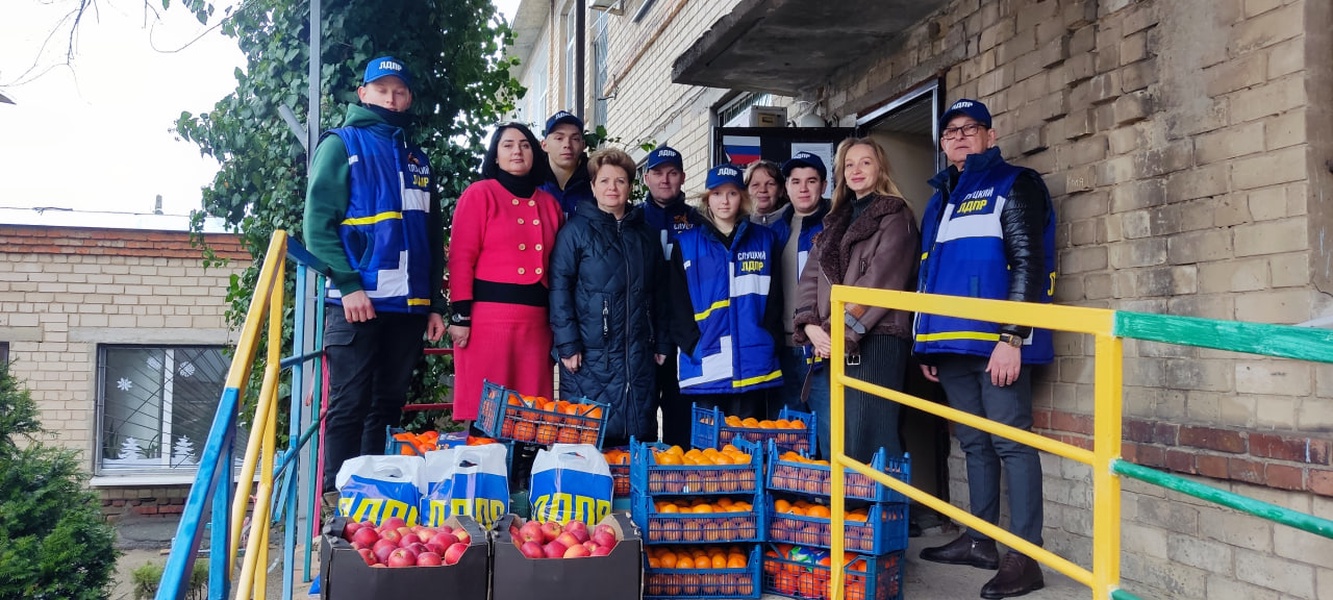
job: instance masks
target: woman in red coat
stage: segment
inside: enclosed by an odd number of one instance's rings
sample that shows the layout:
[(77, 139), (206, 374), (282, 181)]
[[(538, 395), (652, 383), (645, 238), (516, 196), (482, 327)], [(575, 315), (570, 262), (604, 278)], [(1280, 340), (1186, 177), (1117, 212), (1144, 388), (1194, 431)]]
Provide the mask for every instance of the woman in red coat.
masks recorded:
[(454, 213), (448, 259), (451, 312), (449, 331), (455, 350), (454, 421), (465, 422), (476, 420), (484, 379), (528, 395), (552, 397), (553, 383), (552, 335), (548, 320), (549, 290), (548, 272), (551, 250), (563, 215), (556, 199), (538, 188), (544, 180), (547, 161), (531, 131), (520, 123), (505, 123), (495, 131), (482, 165), (482, 178), (463, 192)]

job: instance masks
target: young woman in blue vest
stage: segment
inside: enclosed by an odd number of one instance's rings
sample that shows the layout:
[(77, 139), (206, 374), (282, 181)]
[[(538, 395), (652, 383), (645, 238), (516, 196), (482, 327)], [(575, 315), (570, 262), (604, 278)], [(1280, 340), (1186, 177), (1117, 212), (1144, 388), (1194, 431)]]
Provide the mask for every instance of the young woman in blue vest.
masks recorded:
[(671, 347), (663, 329), (666, 302), (659, 284), (666, 267), (657, 237), (644, 221), (642, 208), (628, 205), (636, 166), (630, 156), (617, 148), (597, 151), (586, 161), (595, 202), (580, 201), (573, 217), (558, 233), (551, 261), (551, 319), (556, 354), (561, 363), (560, 388), (563, 398), (586, 397), (609, 404), (603, 447), (625, 446), (632, 435), (641, 441), (657, 440), (656, 399), (656, 366), (662, 364)]
[(782, 385), (782, 375), (777, 354), (783, 334), (779, 236), (766, 227), (752, 224), (747, 217), (749, 199), (739, 166), (724, 164), (709, 170), (701, 203), (706, 224), (679, 233), (672, 255), (671, 306), (671, 337), (679, 348), (678, 373), (682, 398), (704, 407), (717, 408), (729, 416), (764, 418), (766, 391)]
[[(910, 290), (914, 284), (919, 232), (913, 214), (892, 179), (889, 162), (882, 147), (871, 138), (849, 139), (839, 145), (835, 161), (835, 191), (832, 206), (801, 275), (795, 319), (797, 343), (812, 344), (818, 357), (831, 358), (830, 317), (845, 321), (846, 355), (832, 358), (845, 361), (847, 375), (894, 390), (902, 390), (911, 344), (911, 314), (900, 311), (849, 304), (844, 314), (830, 316), (830, 291), (833, 284), (892, 290)], [(900, 406), (895, 402), (847, 387), (845, 398), (845, 454), (867, 463), (882, 446), (896, 456), (904, 451), (898, 432)], [(817, 414), (821, 452), (826, 458), (830, 455), (829, 368), (814, 373), (808, 403)]]

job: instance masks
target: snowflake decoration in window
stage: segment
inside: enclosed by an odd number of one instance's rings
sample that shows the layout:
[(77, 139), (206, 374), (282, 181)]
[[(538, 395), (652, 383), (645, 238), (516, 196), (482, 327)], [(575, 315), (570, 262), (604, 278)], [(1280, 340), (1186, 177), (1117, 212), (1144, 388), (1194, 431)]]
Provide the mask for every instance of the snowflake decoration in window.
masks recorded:
[(146, 359), (146, 363), (149, 368), (155, 371), (160, 370), (163, 365), (162, 359), (155, 355), (151, 355)]
[(183, 361), (179, 369), (179, 373), (184, 377), (188, 378), (196, 373), (196, 368), (192, 362), (187, 361)]
[(133, 386), (133, 382), (127, 378), (123, 377), (117, 381), (116, 385), (119, 390), (124, 391), (129, 391)]

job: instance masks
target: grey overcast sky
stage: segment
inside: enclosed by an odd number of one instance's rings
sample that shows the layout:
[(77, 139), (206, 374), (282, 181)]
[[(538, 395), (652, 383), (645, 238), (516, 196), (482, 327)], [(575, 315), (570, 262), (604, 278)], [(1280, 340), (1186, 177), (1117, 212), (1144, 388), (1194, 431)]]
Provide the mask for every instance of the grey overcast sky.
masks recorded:
[[(58, 207), (85, 211), (152, 212), (155, 195), (163, 195), (164, 213), (184, 215), (200, 206), (201, 188), (210, 182), (219, 165), (201, 156), (196, 145), (178, 139), (170, 129), (181, 111), (204, 112), (235, 88), (234, 72), (245, 60), (233, 41), (197, 22), (178, 0), (156, 20), (152, 14), (145, 16), (143, 0), (101, 0), (80, 27), (71, 66), (64, 66), (69, 26), (60, 22), (79, 0), (4, 0), (0, 12), (0, 91), (17, 104), (0, 104), (0, 207)], [(495, 0), (501, 11), (511, 18), (520, 0)], [(218, 14), (234, 0), (214, 0)], [(64, 31), (42, 47), (51, 31)]]

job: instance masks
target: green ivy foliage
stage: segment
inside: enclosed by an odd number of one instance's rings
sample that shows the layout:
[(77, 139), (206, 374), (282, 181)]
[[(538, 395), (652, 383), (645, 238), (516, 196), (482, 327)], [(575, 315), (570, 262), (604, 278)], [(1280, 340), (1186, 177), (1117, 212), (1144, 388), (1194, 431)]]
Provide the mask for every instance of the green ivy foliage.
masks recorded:
[[(523, 91), (509, 71), (517, 62), (500, 54), (512, 34), (490, 0), (325, 0), (321, 5), (322, 70), (321, 131), (341, 125), (348, 104), (354, 103), (365, 63), (373, 57), (390, 54), (405, 62), (413, 77), (414, 102), (411, 111), (418, 119), (418, 142), (430, 157), (448, 223), (458, 196), (476, 178), (488, 128), (511, 110)], [(194, 230), (201, 231), (204, 216), (221, 216), (255, 258), (252, 266), (231, 280), (228, 298), (232, 323), (243, 320), (271, 234), (282, 228), (299, 241), (306, 184), (306, 151), (281, 117), (278, 107), (287, 106), (304, 121), (308, 96), (309, 2), (288, 0), (248, 0), (219, 16), (206, 0), (180, 0), (203, 23), (220, 21), (222, 33), (235, 39), (247, 59), (245, 68), (235, 70), (237, 89), (204, 114), (182, 113), (175, 126), (178, 134), (221, 163), (221, 171), (203, 193), (203, 209), (193, 215)], [(445, 392), (438, 383), (452, 371), (451, 362), (432, 356), (418, 368), (419, 381), (409, 402), (437, 402)], [(263, 367), (262, 350), (249, 386), (249, 404), (253, 404)], [(205, 248), (206, 265), (217, 265), (220, 261)], [(295, 288), (290, 268), (286, 286), (290, 298)], [(291, 330), (284, 332), (284, 349), (290, 348)]]
[(114, 547), (114, 531), (104, 520), (97, 495), (84, 486), (86, 477), (73, 450), (45, 445), (36, 405), (29, 393), (10, 374), (7, 364), (0, 363), (0, 541), (0, 598), (91, 600), (105, 598), (118, 554)]

